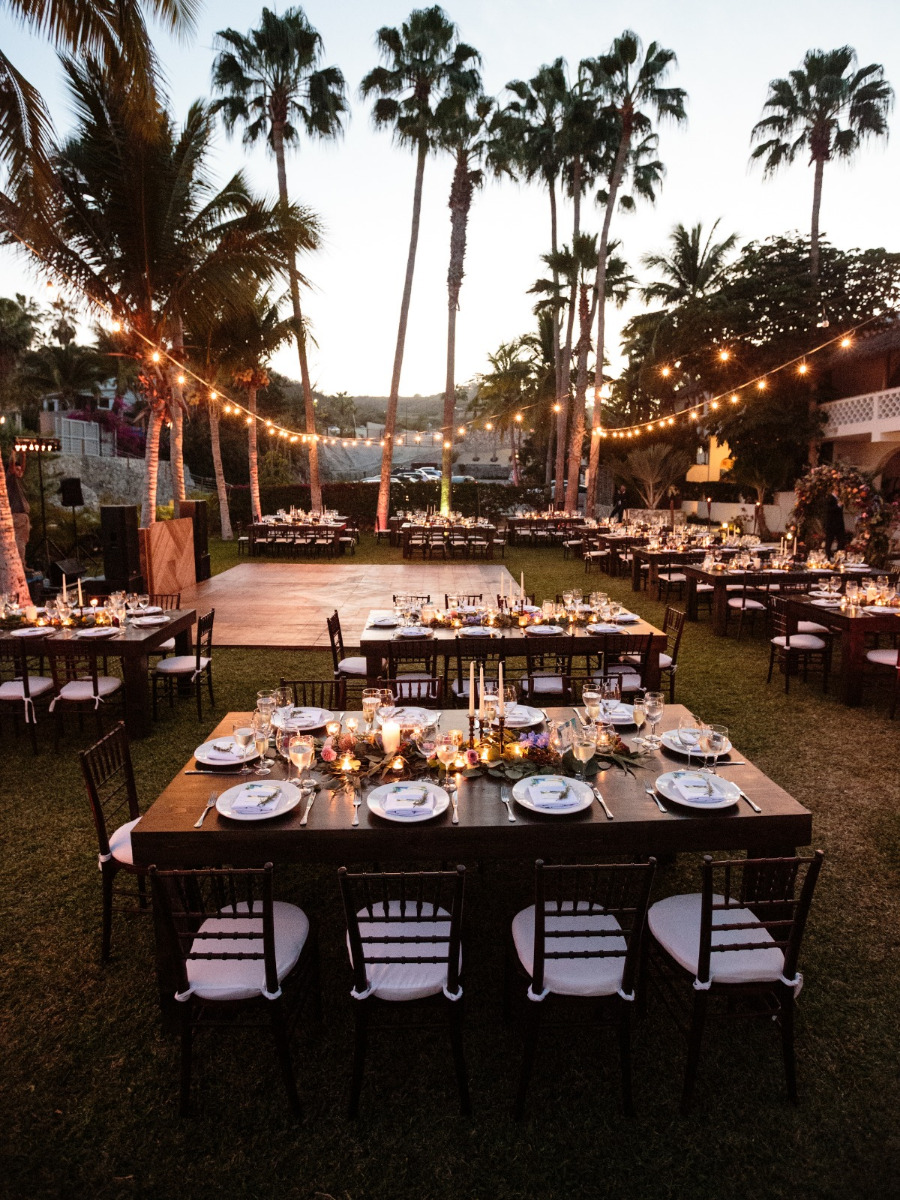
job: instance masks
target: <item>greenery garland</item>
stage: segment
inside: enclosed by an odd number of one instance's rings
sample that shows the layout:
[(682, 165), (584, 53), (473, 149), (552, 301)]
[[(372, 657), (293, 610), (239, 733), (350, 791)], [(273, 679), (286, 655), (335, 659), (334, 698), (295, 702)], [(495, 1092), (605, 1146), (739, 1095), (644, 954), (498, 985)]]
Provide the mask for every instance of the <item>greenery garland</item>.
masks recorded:
[(795, 485), (796, 500), (792, 515), (801, 539), (807, 539), (812, 521), (832, 490), (836, 490), (841, 503), (856, 514), (856, 527), (850, 548), (863, 554), (870, 565), (881, 566), (887, 561), (890, 529), (900, 521), (900, 506), (886, 501), (872, 481), (872, 476), (855, 467), (843, 464), (824, 464), (810, 469)]

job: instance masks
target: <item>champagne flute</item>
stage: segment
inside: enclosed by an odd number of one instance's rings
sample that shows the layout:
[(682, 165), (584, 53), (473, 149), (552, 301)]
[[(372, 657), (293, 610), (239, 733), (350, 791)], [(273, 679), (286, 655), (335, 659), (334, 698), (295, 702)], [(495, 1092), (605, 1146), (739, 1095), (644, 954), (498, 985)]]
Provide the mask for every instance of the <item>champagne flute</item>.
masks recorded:
[(255, 749), (259, 757), (259, 761), (255, 773), (261, 776), (269, 775), (271, 768), (267, 755), (268, 751), (271, 726), (270, 718), (257, 710), (251, 720), (251, 726), (253, 730)]
[(596, 747), (596, 728), (592, 725), (585, 727), (580, 727), (574, 732), (572, 746), (573, 755), (581, 765), (577, 777), (581, 782), (585, 781), (586, 765), (594, 755)]
[(303, 773), (311, 765), (314, 753), (314, 740), (312, 735), (293, 733), (290, 738), (288, 746), (290, 760), (298, 771), (297, 782), (300, 783)]
[(366, 723), (367, 732), (371, 732), (373, 726), (374, 718), (379, 706), (381, 698), (381, 689), (371, 688), (365, 688), (362, 693), (362, 710), (364, 719)]
[(643, 695), (635, 695), (633, 702), (633, 722), (637, 729), (638, 733), (633, 740), (633, 744), (635, 748), (644, 748), (645, 742), (642, 736), (640, 736), (640, 731), (644, 724), (646, 719), (644, 705), (644, 699)]
[(656, 729), (664, 711), (665, 703), (663, 693), (659, 692), (646, 692), (644, 703), (644, 710), (647, 718), (651, 724), (651, 735), (645, 739), (645, 744), (653, 748), (658, 748), (661, 744), (661, 739), (657, 736)]

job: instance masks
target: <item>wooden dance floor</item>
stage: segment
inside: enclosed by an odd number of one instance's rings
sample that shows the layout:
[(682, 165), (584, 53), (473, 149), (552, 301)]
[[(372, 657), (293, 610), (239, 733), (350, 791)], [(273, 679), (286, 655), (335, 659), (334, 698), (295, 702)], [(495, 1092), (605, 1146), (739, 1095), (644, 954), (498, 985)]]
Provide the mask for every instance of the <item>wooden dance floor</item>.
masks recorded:
[(429, 593), (434, 604), (443, 605), (445, 592), (483, 593), (485, 600), (499, 592), (501, 578), (508, 589), (513, 579), (505, 566), (495, 563), (409, 563), (385, 565), (342, 563), (271, 563), (254, 561), (239, 565), (182, 591), (182, 608), (196, 608), (199, 614), (216, 608), (214, 644), (219, 646), (312, 649), (328, 648), (326, 619), (336, 608), (340, 615), (345, 646), (355, 648), (370, 609), (391, 607), (393, 594), (406, 592)]

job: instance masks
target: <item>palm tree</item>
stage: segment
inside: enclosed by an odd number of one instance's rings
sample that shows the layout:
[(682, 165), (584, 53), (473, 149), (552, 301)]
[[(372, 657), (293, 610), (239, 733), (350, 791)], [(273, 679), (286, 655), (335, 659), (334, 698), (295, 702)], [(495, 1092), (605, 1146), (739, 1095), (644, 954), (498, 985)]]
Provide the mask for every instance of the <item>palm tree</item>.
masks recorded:
[[(276, 160), (280, 201), (286, 212), (289, 205), (286, 169), (286, 147), (299, 144), (301, 128), (311, 138), (336, 140), (343, 132), (342, 118), (347, 109), (344, 76), (337, 66), (320, 66), (323, 53), (322, 37), (310, 24), (302, 8), (296, 6), (279, 15), (264, 7), (259, 27), (244, 35), (230, 29), (219, 32), (216, 39), (221, 51), (213, 65), (213, 88), (225, 94), (213, 105), (213, 111), (221, 111), (228, 131), (243, 124), (245, 145), (265, 139)], [(305, 325), (300, 302), (300, 278), (296, 264), (296, 252), (304, 247), (297, 245), (289, 260), (289, 284), (304, 399), (312, 509), (322, 510), (314, 402), (308, 366)]]
[(447, 280), (448, 292), (448, 321), (446, 374), (443, 415), (443, 437), (441, 499), (441, 512), (447, 515), (451, 506), (453, 449), (456, 395), (455, 364), (456, 318), (464, 272), (468, 218), (475, 189), (481, 186), (485, 174), (478, 164), (489, 152), (488, 127), (496, 102), (481, 93), (478, 73), (472, 72), (472, 83), (477, 85), (472, 91), (454, 90), (438, 104), (435, 115), (436, 139), (438, 146), (454, 156), (454, 168), (448, 205), (451, 213), (450, 257)]
[(648, 446), (632, 451), (621, 468), (622, 473), (635, 485), (647, 509), (655, 509), (666, 494), (667, 490), (682, 481), (691, 463), (691, 456), (681, 449), (668, 447), (661, 443), (654, 443)]
[(44, 262), (91, 302), (118, 315), (125, 326), (120, 348), (141, 362), (138, 386), (150, 406), (146, 451), (147, 481), (143, 519), (146, 525), (154, 521), (161, 426), (181, 401), (177, 370), (167, 352), (180, 341), (182, 324), (194, 313), (215, 313), (248, 301), (261, 285), (286, 270), (285, 228), (289, 245), (315, 246), (318, 226), (309, 212), (264, 204), (252, 197), (240, 172), (217, 192), (205, 171), (214, 133), (210, 112), (199, 102), (191, 106), (183, 129), (176, 130), (168, 113), (158, 107), (154, 130), (136, 121), (125, 91), (127, 79), (89, 63), (83, 67), (68, 61), (66, 68), (77, 121), (75, 135), (54, 159), (60, 190), (59, 202), (48, 215), (36, 199), (29, 209), (0, 197), (0, 222), (36, 247)]
[(864, 140), (870, 137), (888, 137), (887, 115), (893, 104), (894, 94), (879, 63), (858, 69), (856, 52), (851, 46), (844, 46), (831, 51), (811, 50), (805, 54), (802, 67), (790, 72), (789, 78), (771, 80), (764, 110), (767, 114), (753, 128), (751, 140), (760, 143), (752, 153), (751, 161), (763, 159), (766, 177), (774, 174), (781, 166), (792, 163), (798, 155), (808, 153), (814, 172), (810, 254), (810, 273), (816, 282), (819, 275), (819, 223), (824, 165), (834, 158), (850, 159)]
[(21, 604), (27, 603), (29, 595), (26, 576), (16, 541), (13, 517), (8, 494), (4, 464), (0, 454), (0, 593), (4, 593), (15, 599)]
[(392, 128), (395, 142), (416, 152), (416, 166), (410, 238), (390, 390), (385, 418), (384, 441), (376, 519), (378, 528), (386, 528), (389, 513), (392, 458), (400, 381), (417, 248), (426, 157), (435, 147), (435, 109), (440, 100), (452, 87), (464, 87), (481, 61), (475, 49), (459, 41), (458, 29), (440, 6), (413, 10), (400, 28), (381, 27), (376, 34), (376, 43), (384, 65), (375, 68), (363, 78), (360, 88), (362, 97), (376, 96), (372, 117), (376, 128)]
[(71, 341), (66, 345), (45, 345), (27, 355), (22, 364), (20, 374), (21, 382), (42, 396), (52, 395), (63, 401), (67, 407), (83, 407), (96, 397), (99, 385), (109, 374), (107, 361), (92, 347), (80, 346)]
[[(130, 65), (129, 98), (136, 112), (142, 107), (151, 117), (155, 103), (156, 61), (145, 23), (145, 10), (174, 33), (189, 34), (199, 7), (198, 0), (0, 0), (1, 6), (35, 32), (46, 35), (60, 53), (76, 56), (91, 56), (107, 67), (124, 60)], [(38, 190), (46, 198), (52, 181), (52, 167), (49, 160), (52, 122), (39, 92), (0, 50), (0, 159), (7, 168), (10, 189)]]
[(728, 256), (738, 243), (737, 234), (732, 234), (717, 242), (713, 241), (720, 219), (712, 224), (704, 240), (702, 222), (698, 222), (689, 230), (681, 223), (675, 225), (669, 237), (670, 250), (663, 254), (656, 253), (644, 255), (641, 261), (644, 267), (658, 271), (662, 277), (641, 288), (640, 295), (644, 303), (661, 302), (666, 308), (678, 305), (703, 295), (717, 287), (724, 277)]
[[(652, 41), (645, 51), (636, 33), (627, 30), (614, 40), (608, 52), (586, 63), (605, 114), (612, 126), (611, 143), (614, 150), (607, 168), (607, 185), (598, 195), (598, 201), (604, 205), (604, 218), (598, 247), (597, 270), (598, 296), (595, 383), (595, 403), (599, 401), (603, 380), (605, 332), (606, 277), (611, 219), (617, 206), (627, 210), (634, 209), (634, 195), (652, 201), (665, 168), (656, 158), (658, 139), (653, 127), (654, 120), (670, 119), (679, 123), (686, 121), (684, 89), (662, 87), (670, 69), (676, 62), (675, 53)], [(633, 196), (623, 195), (623, 189), (630, 180)]]

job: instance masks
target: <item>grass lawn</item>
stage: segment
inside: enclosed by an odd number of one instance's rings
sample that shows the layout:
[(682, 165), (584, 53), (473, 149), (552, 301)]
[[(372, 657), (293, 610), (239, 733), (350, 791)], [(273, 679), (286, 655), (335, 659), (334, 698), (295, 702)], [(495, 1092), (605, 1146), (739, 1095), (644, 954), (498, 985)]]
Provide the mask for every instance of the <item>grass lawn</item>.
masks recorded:
[[(634, 1032), (636, 1119), (621, 1117), (615, 1035), (548, 1033), (539, 1053), (528, 1120), (519, 1126), (509, 1116), (520, 1047), (519, 1031), (500, 1019), (502, 956), (510, 915), (530, 900), (531, 864), (487, 864), (467, 878), (467, 1049), (475, 1116), (458, 1117), (448, 1045), (427, 1035), (373, 1043), (359, 1121), (343, 1117), (351, 1051), (352, 1011), (336, 876), (332, 869), (284, 868), (276, 873), (276, 895), (301, 904), (320, 924), (325, 1012), (323, 1026), (301, 1028), (293, 1044), (306, 1121), (292, 1124), (266, 1033), (197, 1044), (193, 1117), (177, 1117), (178, 1046), (158, 1028), (150, 922), (115, 916), (112, 964), (98, 966), (100, 897), (94, 836), (75, 751), (93, 737), (71, 723), (58, 756), (47, 749), (37, 758), (6, 729), (0, 748), (4, 806), (0, 850), (0, 998), (2, 1195), (19, 1198), (332, 1197), (342, 1200), (529, 1200), (546, 1197), (838, 1200), (900, 1196), (898, 971), (900, 830), (899, 724), (888, 721), (883, 692), (855, 711), (822, 694), (817, 681), (795, 685), (789, 698), (765, 680), (765, 639), (713, 640), (702, 621), (684, 635), (678, 698), (705, 717), (728, 725), (736, 745), (814, 812), (815, 843), (827, 856), (807, 933), (797, 1031), (801, 1105), (793, 1109), (785, 1097), (777, 1031), (761, 1022), (709, 1026), (693, 1115), (677, 1116), (684, 1047), (667, 1014), (655, 1005)], [(217, 649), (214, 655), (218, 713), (252, 707), (256, 688), (285, 676), (327, 677), (328, 654)], [(163, 708), (152, 737), (132, 746), (143, 807), (148, 806), (217, 718), (198, 726), (192, 701)], [(541, 599), (570, 583), (603, 587), (659, 624), (663, 608), (620, 581), (584, 574), (580, 562), (563, 562), (560, 550), (510, 550), (505, 564)], [(655, 896), (697, 889), (699, 859), (691, 855), (659, 870)], [(365, 539), (355, 562), (399, 560), (399, 552)], [(212, 542), (215, 571), (236, 564), (236, 547)]]

